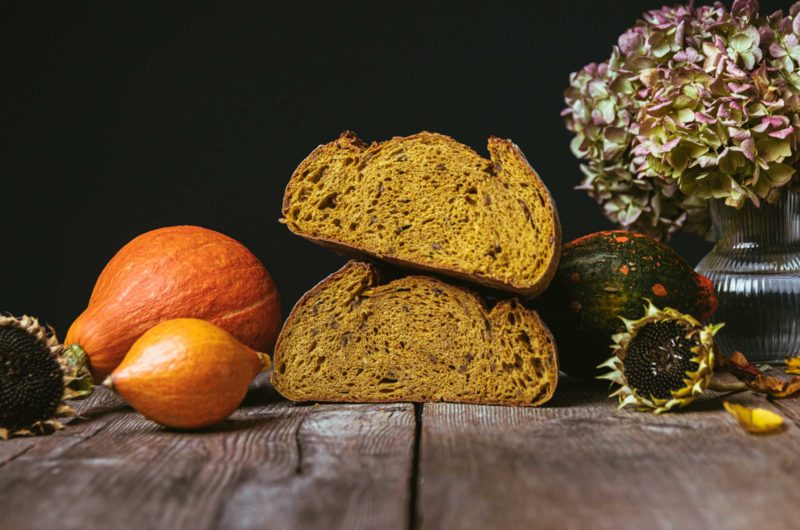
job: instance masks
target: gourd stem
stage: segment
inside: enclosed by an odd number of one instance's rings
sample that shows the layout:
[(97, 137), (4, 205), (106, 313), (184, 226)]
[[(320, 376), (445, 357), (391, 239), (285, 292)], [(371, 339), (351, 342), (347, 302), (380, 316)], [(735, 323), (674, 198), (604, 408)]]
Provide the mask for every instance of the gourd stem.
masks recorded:
[(261, 371), (269, 371), (272, 367), (272, 362), (269, 354), (261, 352), (255, 352), (261, 364)]

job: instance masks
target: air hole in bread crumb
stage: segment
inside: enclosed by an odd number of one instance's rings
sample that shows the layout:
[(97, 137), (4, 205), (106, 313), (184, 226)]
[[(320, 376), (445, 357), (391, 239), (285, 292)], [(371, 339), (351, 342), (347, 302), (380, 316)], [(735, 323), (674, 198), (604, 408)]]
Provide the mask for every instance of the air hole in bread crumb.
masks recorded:
[(314, 371), (318, 373), (321, 369), (326, 360), (326, 356), (319, 356), (316, 361), (315, 369)]
[(502, 247), (496, 243), (492, 245), (492, 247), (487, 251), (486, 255), (492, 257), (492, 258), (496, 258), (498, 254), (502, 253)]
[(317, 205), (318, 209), (322, 210), (329, 208), (334, 208), (337, 206), (337, 202), (338, 192), (331, 192), (320, 200)]
[(526, 348), (527, 349), (531, 351), (532, 347), (529, 335), (524, 331), (521, 331), (517, 336), (518, 341), (524, 344)]
[(312, 173), (310, 173), (308, 177), (308, 181), (313, 183), (317, 183), (323, 176), (328, 167), (329, 166), (325, 165), (319, 168)]

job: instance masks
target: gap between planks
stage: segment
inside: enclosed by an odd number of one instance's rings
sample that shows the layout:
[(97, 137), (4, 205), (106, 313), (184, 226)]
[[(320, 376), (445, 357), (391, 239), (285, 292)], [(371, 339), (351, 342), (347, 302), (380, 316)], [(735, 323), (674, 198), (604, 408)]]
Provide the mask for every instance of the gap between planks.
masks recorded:
[(420, 476), (420, 455), (422, 435), (422, 431), (423, 413), (425, 404), (421, 403), (414, 403), (414, 439), (409, 488), (409, 502), (408, 525), (409, 530), (416, 530), (419, 528), (420, 516), (418, 509), (418, 496)]

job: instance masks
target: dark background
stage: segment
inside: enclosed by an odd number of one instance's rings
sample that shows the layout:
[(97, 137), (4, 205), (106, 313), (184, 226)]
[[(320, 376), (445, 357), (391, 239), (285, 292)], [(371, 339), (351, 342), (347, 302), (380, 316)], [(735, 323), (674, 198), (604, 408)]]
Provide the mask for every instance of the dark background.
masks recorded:
[[(427, 130), (446, 133), (484, 153), (488, 134), (509, 137), (519, 145), (555, 195), (566, 240), (610, 226), (587, 195), (572, 189), (581, 177), (559, 114), (569, 73), (592, 61), (605, 60), (617, 38), (644, 10), (659, 7), (663, 1), (463, 2), (456, 7), (425, 3), (286, 2), (277, 10), (274, 2), (213, 2), (145, 4), (130, 2), (3, 3), (0, 7), (0, 216), (2, 235), (0, 266), (0, 310), (36, 315), (53, 324), (61, 336), (87, 303), (94, 281), (108, 259), (126, 242), (144, 231), (173, 224), (198, 224), (226, 233), (247, 245), (267, 265), (283, 296), (286, 312), (306, 289), (338, 267), (344, 260), (293, 235), (278, 222), (283, 187), (297, 164), (314, 148), (349, 128), (368, 141)], [(695, 236), (678, 236), (672, 244), (694, 265), (710, 246)], [(762, 2), (762, 13), (790, 6), (788, 2)]]

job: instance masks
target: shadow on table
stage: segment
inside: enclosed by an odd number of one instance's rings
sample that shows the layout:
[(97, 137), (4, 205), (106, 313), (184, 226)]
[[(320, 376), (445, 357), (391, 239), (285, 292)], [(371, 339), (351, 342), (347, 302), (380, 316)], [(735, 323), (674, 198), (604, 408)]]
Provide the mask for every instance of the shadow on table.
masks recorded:
[(608, 383), (603, 381), (584, 381), (566, 375), (562, 373), (559, 379), (558, 385), (554, 394), (550, 401), (541, 406), (544, 408), (551, 408), (572, 407), (580, 405), (598, 404), (608, 399)]
[[(573, 407), (577, 405), (598, 404), (608, 399), (609, 390), (607, 382), (599, 381), (584, 381), (562, 374), (555, 393), (551, 400), (541, 407), (548, 408)], [(241, 407), (257, 407), (287, 401), (270, 384), (268, 374), (260, 374), (251, 386)], [(309, 406), (315, 403), (296, 403), (295, 406)]]
[(251, 385), (245, 398), (240, 407), (250, 407), (261, 406), (287, 401), (273, 387), (269, 381), (269, 373), (261, 373), (255, 379)]

